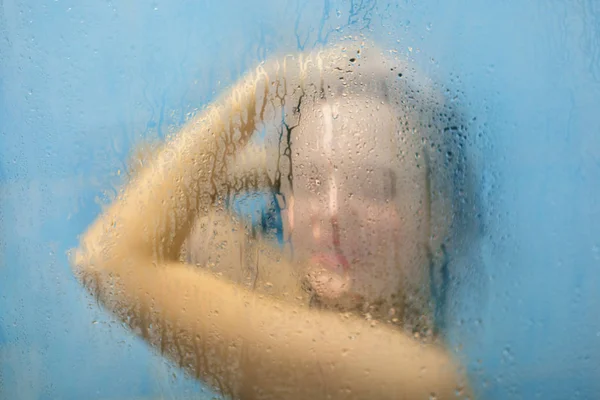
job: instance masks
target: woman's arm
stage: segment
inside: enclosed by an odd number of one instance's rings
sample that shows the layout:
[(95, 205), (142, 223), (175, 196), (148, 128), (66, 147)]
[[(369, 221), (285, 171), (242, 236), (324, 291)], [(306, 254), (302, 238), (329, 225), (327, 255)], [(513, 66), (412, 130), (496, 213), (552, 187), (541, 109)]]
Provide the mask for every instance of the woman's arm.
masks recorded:
[(95, 267), (83, 263), (82, 278), (94, 290), (103, 303), (150, 343), (193, 375), (204, 380), (225, 394), (236, 398), (335, 399), (415, 399), (426, 398), (433, 393), (440, 399), (455, 398), (455, 393), (464, 383), (447, 354), (433, 346), (425, 346), (393, 330), (349, 317), (304, 309), (253, 294), (204, 272), (179, 263), (154, 264), (150, 259), (131, 257), (126, 260), (117, 258), (106, 260)]
[(106, 306), (149, 342), (190, 372), (203, 379), (225, 394), (238, 398), (366, 398), (371, 399), (426, 398), (433, 393), (439, 398), (454, 398), (456, 390), (464, 383), (447, 353), (435, 347), (422, 345), (397, 332), (349, 317), (304, 309), (250, 292), (179, 262), (179, 251), (197, 215), (203, 215), (216, 198), (215, 172), (219, 166), (220, 146), (225, 135), (236, 135), (237, 144), (246, 142), (260, 121), (269, 93), (278, 82), (259, 71), (235, 87), (228, 96), (166, 143), (149, 165), (142, 168), (115, 202), (86, 232), (75, 255), (76, 272), (80, 278)]

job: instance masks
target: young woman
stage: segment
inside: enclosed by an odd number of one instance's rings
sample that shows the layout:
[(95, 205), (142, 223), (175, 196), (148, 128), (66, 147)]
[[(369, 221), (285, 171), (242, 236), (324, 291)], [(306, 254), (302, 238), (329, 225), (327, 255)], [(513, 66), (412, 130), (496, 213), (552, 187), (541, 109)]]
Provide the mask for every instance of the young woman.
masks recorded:
[(138, 334), (187, 371), (231, 398), (320, 399), (378, 399), (463, 398), (471, 395), (465, 376), (437, 335), (444, 310), (445, 288), (437, 282), (447, 280), (447, 252), (460, 230), (461, 189), (455, 186), (461, 159), (453, 151), (457, 132), (443, 98), (414, 69), (389, 57), (376, 48), (352, 42), (347, 46), (281, 58), (259, 66), (141, 163), (117, 199), (84, 234), (74, 260), (75, 273), (96, 296)]

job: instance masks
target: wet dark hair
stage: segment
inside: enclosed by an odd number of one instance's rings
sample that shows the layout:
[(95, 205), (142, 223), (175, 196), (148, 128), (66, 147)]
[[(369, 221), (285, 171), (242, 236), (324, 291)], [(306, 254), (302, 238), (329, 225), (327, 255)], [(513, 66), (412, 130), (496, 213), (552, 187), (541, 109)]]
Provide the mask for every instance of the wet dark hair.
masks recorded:
[[(448, 106), (447, 102), (440, 105), (435, 113), (436, 130), (440, 136), (441, 145), (430, 147), (428, 152), (442, 152), (443, 159), (429, 165), (427, 177), (430, 196), (434, 198), (450, 194), (450, 210), (452, 218), (448, 234), (435, 249), (430, 243), (428, 247), (428, 262), (430, 290), (434, 306), (434, 334), (444, 334), (450, 310), (449, 303), (452, 290), (451, 285), (456, 284), (459, 274), (457, 262), (469, 243), (477, 236), (478, 201), (475, 193), (475, 182), (473, 172), (473, 165), (468, 152), (469, 148), (468, 144), (470, 129), (466, 122), (465, 114), (459, 106)], [(434, 169), (445, 169), (445, 178), (452, 184), (450, 189), (447, 193), (438, 192), (429, 182), (433, 180)], [(435, 211), (429, 210), (430, 215)]]

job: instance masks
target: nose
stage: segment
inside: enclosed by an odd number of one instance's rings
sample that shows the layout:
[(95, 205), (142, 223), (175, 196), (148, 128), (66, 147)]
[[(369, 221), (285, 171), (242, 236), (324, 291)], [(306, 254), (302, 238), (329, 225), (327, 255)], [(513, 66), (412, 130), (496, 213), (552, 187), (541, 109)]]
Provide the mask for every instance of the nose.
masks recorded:
[(340, 235), (339, 218), (337, 213), (326, 213), (322, 214), (316, 213), (311, 214), (311, 225), (313, 238), (317, 243), (333, 247), (337, 252), (341, 252), (340, 248), (341, 240)]
[(311, 222), (314, 240), (320, 240), (322, 236), (321, 225), (322, 221), (326, 221), (331, 224), (332, 227), (337, 225), (338, 205), (338, 188), (336, 182), (335, 174), (330, 173), (327, 182), (328, 184), (326, 190), (323, 191), (321, 195), (322, 197), (311, 204)]

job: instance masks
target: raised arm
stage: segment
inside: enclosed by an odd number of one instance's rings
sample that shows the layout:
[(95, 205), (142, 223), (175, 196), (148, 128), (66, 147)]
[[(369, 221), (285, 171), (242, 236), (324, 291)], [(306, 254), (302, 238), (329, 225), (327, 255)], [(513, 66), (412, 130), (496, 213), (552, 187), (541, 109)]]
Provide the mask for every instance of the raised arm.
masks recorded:
[(423, 345), (393, 330), (351, 317), (304, 309), (247, 291), (179, 261), (179, 252), (195, 218), (218, 199), (216, 176), (224, 142), (244, 144), (261, 121), (263, 104), (277, 95), (275, 89), (280, 81), (259, 70), (232, 89), (230, 93), (165, 144), (152, 161), (138, 172), (114, 203), (84, 234), (74, 260), (76, 273), (101, 302), (150, 343), (193, 375), (204, 380), (223, 393), (235, 398), (338, 399), (417, 399), (435, 395), (437, 399), (456, 398), (455, 393), (464, 386), (461, 375), (446, 352), (436, 347)]

